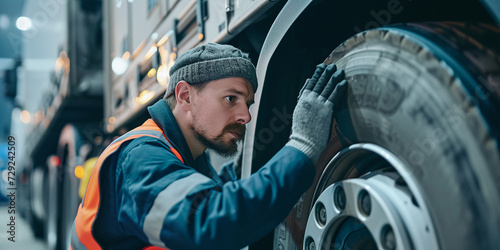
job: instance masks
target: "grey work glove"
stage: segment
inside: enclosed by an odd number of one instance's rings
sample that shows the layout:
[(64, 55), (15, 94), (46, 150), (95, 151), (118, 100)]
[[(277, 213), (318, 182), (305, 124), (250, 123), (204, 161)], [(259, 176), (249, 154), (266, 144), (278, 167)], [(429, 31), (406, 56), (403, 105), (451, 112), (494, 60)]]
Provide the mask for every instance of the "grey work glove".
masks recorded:
[(297, 105), (293, 113), (292, 128), (292, 133), (289, 141), (286, 145), (294, 147), (306, 154), (315, 163), (327, 144), (331, 128), (333, 117), (333, 107), (338, 103), (340, 98), (346, 93), (347, 87), (347, 83), (344, 79), (344, 70), (337, 70), (335, 64), (325, 65), (327, 64), (321, 64), (317, 66), (312, 78), (308, 79), (299, 94)]

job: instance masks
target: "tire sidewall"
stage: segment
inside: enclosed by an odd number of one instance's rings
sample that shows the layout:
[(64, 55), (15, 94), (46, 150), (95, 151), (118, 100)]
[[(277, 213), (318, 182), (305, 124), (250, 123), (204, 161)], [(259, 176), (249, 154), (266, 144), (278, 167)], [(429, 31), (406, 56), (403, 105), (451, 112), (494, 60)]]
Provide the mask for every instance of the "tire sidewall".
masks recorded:
[[(332, 136), (334, 142), (331, 146), (337, 151), (353, 143), (372, 143), (387, 149), (402, 161), (416, 182), (433, 220), (439, 243), (441, 249), (469, 249), (474, 248), (487, 249), (499, 243), (497, 238), (492, 238), (491, 229), (495, 230), (497, 213), (492, 209), (498, 204), (490, 204), (489, 193), (484, 190), (492, 180), (487, 176), (491, 166), (499, 166), (498, 151), (494, 152), (487, 148), (475, 134), (479, 126), (486, 126), (478, 113), (469, 111), (474, 104), (471, 99), (457, 99), (448, 85), (443, 84), (444, 80), (460, 85), (450, 68), (430, 53), (422, 53), (418, 56), (413, 56), (401, 43), (400, 39), (387, 39), (388, 35), (364, 41), (352, 46), (346, 54), (335, 63), (346, 72), (346, 77), (350, 85), (346, 104), (336, 112), (335, 124)], [(325, 158), (329, 159), (333, 156), (327, 153)], [(458, 220), (463, 226), (457, 227)], [(492, 192), (497, 198), (499, 193)], [(369, 68), (365, 73), (362, 68)], [(339, 141), (344, 143), (339, 147)], [(394, 36), (401, 36), (395, 32)], [(377, 51), (381, 54), (373, 55)]]

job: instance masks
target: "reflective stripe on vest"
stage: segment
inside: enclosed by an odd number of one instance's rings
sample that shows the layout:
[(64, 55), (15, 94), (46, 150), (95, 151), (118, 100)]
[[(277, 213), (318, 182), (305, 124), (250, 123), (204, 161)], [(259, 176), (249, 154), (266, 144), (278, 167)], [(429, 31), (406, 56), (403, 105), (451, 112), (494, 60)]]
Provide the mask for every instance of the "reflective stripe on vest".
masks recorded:
[[(172, 145), (161, 129), (156, 124), (152, 119), (148, 119), (144, 124), (118, 138), (107, 147), (99, 157), (93, 170), (87, 188), (85, 195), (80, 205), (72, 228), (71, 245), (71, 250), (100, 250), (102, 248), (92, 234), (92, 229), (99, 209), (100, 203), (99, 174), (102, 166), (106, 159), (115, 153), (119, 151), (121, 145), (125, 142), (141, 137), (146, 136), (158, 138), (167, 144), (171, 151), (183, 164), (184, 162), (180, 154)], [(165, 249), (156, 247), (152, 248), (148, 246), (147, 249)]]

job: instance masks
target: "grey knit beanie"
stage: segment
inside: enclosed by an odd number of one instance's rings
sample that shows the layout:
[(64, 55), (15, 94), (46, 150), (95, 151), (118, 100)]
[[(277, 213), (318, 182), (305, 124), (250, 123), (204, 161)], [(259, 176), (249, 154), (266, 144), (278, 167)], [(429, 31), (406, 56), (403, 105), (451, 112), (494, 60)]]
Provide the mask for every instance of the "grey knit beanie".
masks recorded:
[(179, 81), (183, 80), (191, 84), (204, 82), (231, 77), (241, 77), (246, 79), (252, 84), (254, 92), (257, 90), (257, 81), (256, 70), (254, 66), (251, 62), (247, 54), (236, 48), (230, 45), (208, 43), (196, 47), (187, 51), (179, 56), (169, 71), (170, 77), (169, 85), (166, 94), (174, 92), (176, 86)]

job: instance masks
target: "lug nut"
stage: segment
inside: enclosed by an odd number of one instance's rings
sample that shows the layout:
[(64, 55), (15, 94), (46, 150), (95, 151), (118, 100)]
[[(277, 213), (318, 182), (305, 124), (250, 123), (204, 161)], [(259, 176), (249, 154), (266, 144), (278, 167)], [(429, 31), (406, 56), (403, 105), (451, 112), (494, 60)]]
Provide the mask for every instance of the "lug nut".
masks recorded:
[(342, 186), (337, 186), (334, 192), (334, 203), (339, 210), (342, 211), (345, 209), (346, 205), (346, 196), (344, 190)]
[(358, 205), (360, 210), (365, 216), (369, 216), (371, 212), (371, 202), (370, 197), (367, 191), (366, 190), (362, 190), (359, 194), (358, 199)]
[(381, 235), (381, 242), (384, 250), (392, 250), (396, 249), (396, 240), (394, 232), (391, 226), (387, 224), (382, 228)]
[(309, 242), (306, 245), (306, 250), (315, 250), (316, 248), (315, 243), (313, 239), (309, 237), (307, 241)]
[(316, 217), (318, 221), (318, 223), (322, 226), (324, 226), (326, 223), (327, 217), (326, 213), (326, 209), (322, 202), (318, 202), (316, 206)]

